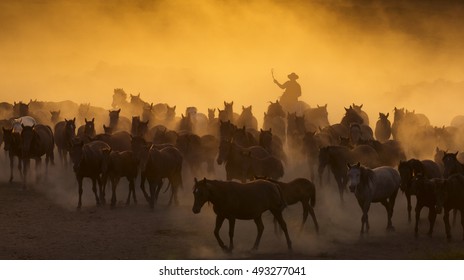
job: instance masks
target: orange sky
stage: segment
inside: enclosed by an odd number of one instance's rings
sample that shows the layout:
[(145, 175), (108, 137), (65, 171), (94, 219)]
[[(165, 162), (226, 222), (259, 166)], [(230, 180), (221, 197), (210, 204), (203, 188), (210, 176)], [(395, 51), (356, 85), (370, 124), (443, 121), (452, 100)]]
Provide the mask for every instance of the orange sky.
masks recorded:
[(113, 88), (124, 88), (128, 93), (141, 94), (142, 98), (151, 102), (163, 102), (178, 106), (179, 115), (187, 105), (194, 105), (204, 112), (209, 107), (222, 107), (222, 102), (234, 100), (238, 111), (242, 105), (253, 105), (255, 114), (260, 122), (268, 101), (277, 99), (281, 92), (272, 82), (270, 69), (274, 67), (276, 76), (282, 83), (290, 71), (299, 74), (303, 92), (302, 99), (312, 105), (328, 103), (331, 123), (339, 122), (344, 107), (352, 103), (363, 103), (371, 118), (375, 119), (379, 111), (390, 113), (394, 106), (411, 108), (427, 114), (435, 125), (448, 124), (453, 116), (461, 113), (464, 85), (462, 18), (464, 14), (463, 5), (449, 5), (447, 1), (423, 1), (409, 5), (399, 1), (272, 1), (268, 0), (248, 1), (205, 0), (193, 1), (168, 0), (158, 1), (85, 1), (49, 0), (21, 1), (5, 0), (0, 2), (0, 99), (9, 102), (34, 99), (51, 101), (69, 99), (80, 103), (89, 101), (98, 106), (110, 107)]

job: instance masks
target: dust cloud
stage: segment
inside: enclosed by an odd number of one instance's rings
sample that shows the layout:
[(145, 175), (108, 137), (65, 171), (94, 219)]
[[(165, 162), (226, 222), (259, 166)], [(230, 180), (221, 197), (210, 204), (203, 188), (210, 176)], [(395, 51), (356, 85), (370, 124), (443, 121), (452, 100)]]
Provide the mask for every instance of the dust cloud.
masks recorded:
[[(460, 112), (459, 102), (446, 102), (461, 97), (463, 76), (462, 63), (463, 36), (461, 19), (464, 12), (462, 5), (453, 1), (423, 1), (414, 4), (401, 1), (285, 1), (260, 0), (243, 2), (206, 0), (193, 2), (179, 1), (57, 1), (40, 0), (36, 1), (3, 1), (0, 5), (0, 22), (2, 29), (0, 48), (0, 92), (2, 99), (9, 102), (33, 99), (52, 101), (69, 99), (81, 103), (91, 101), (92, 105), (110, 108), (112, 88), (123, 88), (131, 94), (139, 94), (149, 102), (163, 102), (183, 108), (194, 104), (203, 112), (208, 108), (220, 107), (223, 101), (235, 101), (237, 111), (243, 106), (253, 105), (253, 111), (260, 121), (268, 101), (275, 101), (282, 93), (272, 82), (270, 69), (274, 68), (276, 77), (282, 83), (290, 71), (299, 74), (303, 92), (302, 99), (312, 106), (329, 103), (330, 123), (338, 122), (344, 112), (342, 108), (354, 102), (363, 104), (370, 116), (393, 110), (393, 106), (410, 108), (428, 115), (434, 125), (448, 124), (452, 117)], [(447, 116), (434, 110), (437, 101), (448, 105)], [(442, 83), (443, 87), (435, 88), (435, 83)]]

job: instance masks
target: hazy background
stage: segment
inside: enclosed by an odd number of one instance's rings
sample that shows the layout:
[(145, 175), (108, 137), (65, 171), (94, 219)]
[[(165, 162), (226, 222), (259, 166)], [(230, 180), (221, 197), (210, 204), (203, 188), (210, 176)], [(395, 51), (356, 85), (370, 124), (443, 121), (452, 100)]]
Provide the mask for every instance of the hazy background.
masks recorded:
[(32, 0), (28, 1), (2, 0), (0, 4), (0, 100), (9, 102), (33, 99), (53, 101), (68, 99), (78, 102), (90, 102), (94, 105), (109, 108), (114, 88), (124, 88), (128, 93), (139, 94), (146, 101), (178, 104), (178, 115), (189, 105), (194, 105), (204, 112), (209, 107), (222, 107), (223, 101), (235, 101), (235, 111), (241, 111), (241, 105), (253, 105), (253, 110), (260, 123), (268, 101), (277, 99), (282, 93), (272, 82), (270, 69), (274, 68), (276, 78), (283, 83), (288, 73), (293, 72), (299, 74), (303, 92), (302, 99), (312, 106), (328, 103), (330, 122), (338, 122), (344, 112), (343, 107), (353, 103), (362, 104), (374, 121), (379, 111), (391, 112), (394, 106), (406, 107), (428, 115), (434, 125), (448, 124), (453, 116), (461, 113), (464, 88), (464, 32), (464, 5), (454, 1), (350, 1), (325, 0), (321, 1), (214, 1), (210, 0), (192, 1), (169, 0), (151, 1), (103, 1)]

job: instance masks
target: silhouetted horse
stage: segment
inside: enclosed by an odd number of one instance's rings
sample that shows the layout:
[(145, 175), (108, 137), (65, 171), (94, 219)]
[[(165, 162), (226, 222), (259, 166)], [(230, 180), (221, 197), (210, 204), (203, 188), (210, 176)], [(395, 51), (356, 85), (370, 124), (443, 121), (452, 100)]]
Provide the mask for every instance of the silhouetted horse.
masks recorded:
[(444, 220), (447, 239), (451, 239), (451, 229), (449, 221), (449, 211), (452, 209), (459, 210), (461, 214), (461, 224), (463, 228), (463, 240), (464, 238), (464, 175), (460, 174), (455, 174), (442, 181), (437, 183), (435, 188), (436, 206), (436, 210), (437, 214), (441, 214), (443, 207), (444, 209), (444, 215), (443, 220)]
[(339, 146), (329, 146), (320, 148), (319, 153), (319, 165), (318, 170), (319, 176), (319, 180), (322, 185), (322, 175), (324, 170), (327, 165), (333, 174), (338, 186), (340, 199), (343, 203), (343, 193), (346, 186), (347, 179), (346, 166), (353, 161), (351, 155), (350, 151), (347, 147)]
[(428, 179), (421, 173), (419, 173), (412, 178), (410, 187), (411, 193), (415, 194), (417, 201), (415, 209), (415, 236), (418, 237), (418, 228), (420, 217), (420, 213), (423, 207), (429, 208), (429, 212), (428, 216), (429, 222), (429, 228), (428, 235), (431, 236), (433, 232), (435, 220), (436, 220), (436, 205), (435, 188), (436, 184), (441, 182), (443, 180), (440, 178)]
[(220, 116), (220, 118), (221, 120), (226, 121), (230, 121), (235, 124), (239, 117), (239, 115), (233, 111), (233, 106), (234, 102), (233, 101), (229, 103), (228, 103), (224, 101), (224, 112), (225, 116), (224, 120), (222, 116)]
[(17, 118), (12, 121), (13, 132), (16, 132), (21, 133), (24, 126), (25, 127), (29, 127), (33, 126), (37, 124), (37, 122), (33, 117), (29, 116), (22, 116), (24, 117)]
[(151, 139), (154, 144), (170, 144), (175, 145), (177, 141), (178, 135), (177, 131), (169, 130), (164, 126), (162, 125), (158, 125), (150, 129), (149, 135), (150, 134), (154, 134), (153, 139)]
[(262, 130), (261, 128), (259, 136), (259, 145), (263, 147), (265, 149), (272, 155), (276, 157), (284, 162), (287, 162), (287, 157), (284, 151), (283, 146), (282, 140), (277, 136), (272, 134), (272, 129), (266, 130)]
[(119, 131), (130, 131), (131, 127), (131, 122), (128, 118), (120, 116), (121, 108), (117, 110), (109, 111), (109, 116), (110, 120), (109, 121), (109, 125), (113, 130), (114, 132)]
[[(145, 197), (149, 203), (151, 208), (153, 208), (162, 186), (162, 179), (167, 178), (171, 187), (171, 196), (168, 204), (171, 204), (173, 200), (175, 204), (178, 204), (178, 200), (177, 196), (178, 188), (182, 187), (182, 164), (183, 158), (181, 153), (176, 147), (169, 147), (158, 149), (153, 144), (149, 150), (142, 154), (140, 166), (141, 166), (141, 188)], [(148, 181), (150, 189), (150, 195), (147, 194), (144, 185), (145, 179)]]
[(411, 222), (411, 208), (412, 210), (411, 201), (411, 196), (416, 194), (411, 190), (411, 184), (413, 177), (419, 174), (423, 174), (427, 179), (441, 178), (441, 173), (439, 168), (437, 164), (430, 160), (423, 160), (411, 159), (407, 161), (401, 161), (398, 167), (401, 179), (401, 183), (400, 188), (405, 193), (407, 201), (408, 221)]
[(224, 121), (220, 120), (219, 125), (220, 140), (227, 140), (231, 141), (237, 128), (230, 120), (226, 121)]
[(252, 128), (256, 130), (257, 130), (258, 126), (257, 120), (253, 115), (252, 111), (252, 107), (251, 105), (247, 107), (242, 106), (242, 112), (237, 121), (237, 126), (239, 127), (243, 127)]
[(342, 119), (340, 123), (345, 126), (349, 128), (352, 123), (363, 124), (364, 121), (362, 117), (350, 106), (349, 108), (345, 108), (345, 114)]
[(355, 111), (363, 120), (363, 124), (369, 126), (369, 118), (366, 112), (362, 110), (363, 104), (362, 104), (358, 106), (353, 103), (351, 107), (352, 107)]
[(112, 192), (111, 205), (113, 208), (116, 204), (116, 188), (118, 184), (121, 177), (126, 177), (129, 182), (129, 191), (128, 196), (126, 201), (126, 205), (130, 204), (131, 193), (132, 194), (134, 203), (137, 203), (136, 195), (135, 190), (135, 180), (137, 176), (138, 172), (138, 165), (139, 163), (133, 151), (124, 151), (120, 152), (112, 151), (108, 149), (103, 149), (102, 168), (102, 172), (104, 180), (104, 185), (106, 185), (106, 179), (109, 178), (112, 188)]
[(264, 158), (269, 156), (269, 154), (263, 147), (259, 146), (254, 146), (246, 148), (240, 146), (230, 141), (225, 140), (221, 140), (219, 146), (219, 151), (217, 159), (217, 163), (220, 165), (223, 163), (225, 163), (226, 176), (227, 180), (237, 179), (244, 182), (248, 179), (252, 178), (249, 173), (248, 166), (243, 162), (244, 158), (244, 154), (249, 154), (250, 152), (252, 156), (256, 158)]
[(8, 152), (10, 164), (10, 175), (9, 182), (11, 183), (13, 180), (13, 172), (14, 158), (17, 157), (18, 159), (18, 169), (20, 173), (21, 177), (22, 175), (22, 162), (21, 157), (22, 159), (21, 146), (21, 137), (20, 133), (14, 132), (13, 133), (13, 128), (9, 129), (2, 127), (3, 134), (4, 140), (4, 150)]
[(319, 227), (315, 213), (313, 208), (315, 207), (316, 201), (316, 192), (315, 185), (310, 181), (304, 178), (298, 178), (286, 183), (270, 179), (265, 179), (279, 185), (284, 199), (287, 205), (292, 205), (300, 202), (303, 208), (303, 217), (301, 226), (299, 230), (303, 230), (304, 225), (307, 219), (309, 213), (311, 216), (315, 226), (316, 232), (319, 232)]
[(67, 154), (71, 149), (72, 141), (76, 136), (75, 132), (76, 128), (75, 121), (75, 117), (71, 120), (67, 120), (59, 122), (55, 125), (54, 132), (54, 137), (55, 141), (61, 161), (61, 163), (67, 165)]
[(249, 179), (252, 179), (256, 177), (263, 177), (277, 180), (284, 176), (284, 168), (281, 160), (276, 157), (271, 155), (264, 157), (256, 157), (252, 155), (251, 151), (247, 152), (249, 153), (243, 152), (238, 156), (241, 156), (242, 168), (244, 169), (244, 173), (247, 174)]
[(385, 114), (381, 113), (379, 113), (379, 119), (376, 123), (375, 132), (375, 137), (378, 141), (383, 142), (385, 142), (390, 139), (392, 133), (391, 124), (389, 120), (388, 121), (389, 113)]
[(197, 176), (202, 165), (204, 162), (207, 166), (207, 173), (214, 173), (214, 162), (218, 149), (219, 145), (218, 141), (215, 137), (211, 135), (207, 135), (200, 137), (195, 134), (181, 134), (177, 140), (176, 147), (182, 152), (184, 160), (188, 164), (193, 175)]
[[(95, 141), (85, 144), (81, 141), (79, 142), (73, 142), (72, 148), (70, 154), (73, 164), (73, 168), (78, 184), (78, 188), (79, 198), (77, 208), (80, 209), (82, 204), (81, 199), (83, 191), (82, 186), (83, 178), (87, 177), (92, 180), (92, 187), (95, 197), (97, 206), (104, 202), (105, 196), (101, 176), (102, 172), (103, 150), (110, 150), (109, 145), (101, 141)], [(98, 181), (100, 197), (100, 199), (97, 193), (97, 189), (96, 186)]]
[(54, 125), (60, 121), (60, 116), (61, 110), (57, 110), (59, 111), (50, 111), (51, 116), (50, 120), (53, 125)]
[[(220, 181), (204, 179), (198, 182), (195, 177), (195, 184), (193, 189), (194, 201), (192, 211), (196, 214), (200, 213), (202, 206), (207, 202), (213, 203), (213, 209), (217, 216), (215, 225), (214, 234), (221, 248), (225, 251), (231, 252), (234, 247), (233, 239), (236, 219), (245, 220), (253, 219), (257, 227), (258, 233), (252, 250), (257, 250), (264, 228), (261, 216), (265, 211), (269, 210), (280, 225), (285, 234), (287, 242), (288, 250), (292, 249), (291, 241), (288, 233), (286, 224), (282, 216), (282, 211), (286, 205), (281, 191), (278, 185), (265, 180), (258, 180), (243, 184), (231, 181)], [(220, 229), (225, 219), (229, 220), (229, 246), (225, 246), (219, 235)]]
[(365, 140), (372, 140), (374, 139), (372, 129), (368, 126), (363, 124), (353, 123), (350, 126), (350, 140), (353, 145), (359, 145), (360, 141)]
[(258, 145), (258, 142), (251, 132), (251, 129), (247, 130), (245, 126), (243, 128), (239, 129), (238, 128), (234, 130), (232, 137), (232, 141), (237, 144), (243, 147), (249, 147)]
[(444, 152), (443, 158), (442, 159), (444, 166), (444, 172), (443, 174), (444, 178), (448, 178), (450, 176), (454, 174), (464, 174), (464, 164), (463, 164), (457, 160), (457, 158), (458, 152), (454, 153), (450, 153)]
[(37, 170), (40, 164), (40, 159), (44, 154), (46, 157), (46, 175), (48, 172), (48, 165), (50, 161), (53, 166), (54, 162), (54, 139), (52, 129), (48, 126), (38, 124), (34, 126), (23, 126), (23, 129), (21, 133), (21, 152), (23, 163), (23, 181), (25, 186), (26, 184), (27, 174), (30, 163), (30, 159), (36, 159), (36, 168)]
[(91, 139), (96, 136), (95, 123), (94, 124), (95, 119), (93, 117), (92, 120), (88, 121), (89, 120), (85, 119), (85, 125), (81, 125), (78, 129), (77, 134), (77, 136), (75, 136), (86, 143), (90, 142)]
[(312, 108), (305, 110), (304, 115), (307, 122), (306, 126), (306, 130), (311, 131), (315, 131), (319, 129), (320, 128), (322, 128), (330, 126), (330, 124), (328, 118), (327, 104), (323, 105), (325, 106), (319, 106), (318, 104), (316, 108)]
[(362, 217), (361, 234), (364, 233), (364, 227), (368, 232), (369, 228), (368, 213), (371, 203), (379, 202), (387, 209), (387, 230), (392, 231), (394, 230), (391, 219), (397, 194), (401, 181), (400, 174), (393, 167), (379, 167), (374, 169), (370, 169), (362, 166), (358, 163), (357, 165), (348, 165), (349, 170), (347, 174), (348, 180), (348, 185), (350, 189), (355, 195), (363, 213)]

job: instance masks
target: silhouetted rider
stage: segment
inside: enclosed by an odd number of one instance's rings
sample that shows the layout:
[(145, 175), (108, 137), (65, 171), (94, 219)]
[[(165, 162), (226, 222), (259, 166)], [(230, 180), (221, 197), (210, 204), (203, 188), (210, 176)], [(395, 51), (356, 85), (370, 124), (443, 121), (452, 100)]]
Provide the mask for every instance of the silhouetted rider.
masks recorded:
[(287, 76), (290, 79), (283, 84), (281, 84), (275, 79), (274, 78), (274, 83), (278, 85), (281, 89), (285, 89), (284, 93), (283, 94), (280, 99), (280, 102), (283, 107), (286, 111), (291, 112), (295, 111), (296, 106), (298, 102), (298, 97), (302, 96), (301, 95), (301, 87), (296, 81), (299, 77), (298, 75), (293, 72)]

